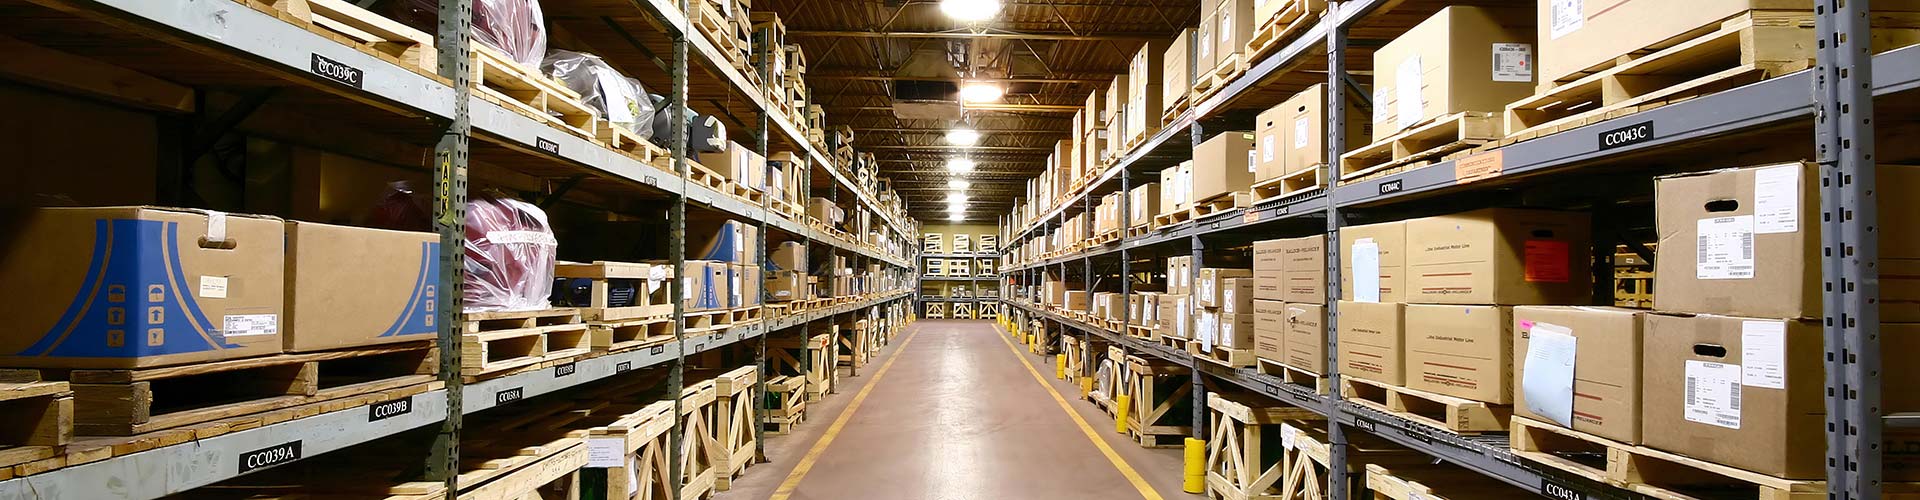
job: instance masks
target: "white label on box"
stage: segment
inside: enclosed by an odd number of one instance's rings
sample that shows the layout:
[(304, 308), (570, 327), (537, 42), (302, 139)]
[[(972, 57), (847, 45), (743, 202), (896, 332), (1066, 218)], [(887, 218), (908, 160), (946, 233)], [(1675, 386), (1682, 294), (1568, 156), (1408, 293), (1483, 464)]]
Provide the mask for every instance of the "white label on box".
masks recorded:
[(1305, 117), (1300, 117), (1295, 120), (1294, 125), (1294, 132), (1293, 149), (1300, 149), (1305, 148), (1308, 144), (1308, 137), (1310, 133), (1310, 121)]
[(1397, 68), (1395, 81), (1397, 125), (1402, 128), (1413, 126), (1424, 118), (1423, 80), (1421, 60), (1419, 54), (1413, 54), (1402, 61)]
[(228, 298), (228, 292), (229, 278), (224, 276), (201, 276), (199, 281), (198, 296), (202, 298), (208, 298), (223, 299)]
[(1755, 275), (1753, 215), (1701, 219), (1697, 221), (1697, 238), (1696, 279), (1752, 279)]
[(1249, 150), (1247, 154), (1247, 171), (1250, 173), (1256, 172), (1256, 168), (1258, 164), (1254, 151)]
[(1275, 146), (1275, 139), (1273, 135), (1267, 135), (1262, 138), (1262, 144), (1261, 149), (1262, 161), (1269, 162), (1274, 160)]
[(1584, 25), (1583, 0), (1552, 0), (1549, 7), (1550, 39), (1558, 39), (1579, 29)]
[(222, 334), (227, 338), (258, 335), (272, 335), (277, 334), (277, 314), (246, 314), (244, 315), (227, 315), (223, 317)]
[(1574, 399), (1574, 380), (1577, 349), (1577, 339), (1567, 327), (1546, 323), (1534, 323), (1528, 332), (1529, 340), (1525, 356), (1521, 361), (1523, 369), (1521, 388), (1528, 410), (1564, 427), (1572, 427)]
[(588, 458), (586, 468), (610, 468), (622, 466), (625, 462), (625, 447), (626, 439), (622, 437), (592, 437), (587, 440), (588, 448)]
[(1287, 450), (1295, 450), (1297, 447), (1297, 442), (1299, 430), (1289, 424), (1282, 423), (1281, 434), (1283, 448)]
[(1785, 346), (1786, 326), (1784, 321), (1774, 320), (1749, 320), (1742, 323), (1741, 350), (1743, 384), (1755, 387), (1778, 389), (1785, 389)]
[(1521, 43), (1493, 43), (1492, 48), (1493, 63), (1492, 68), (1492, 81), (1499, 82), (1531, 82), (1533, 78), (1531, 44)]
[(1684, 418), (1690, 421), (1739, 430), (1741, 422), (1741, 365), (1691, 360), (1685, 361)]
[(1390, 117), (1391, 108), (1388, 105), (1390, 95), (1388, 90), (1384, 88), (1377, 88), (1373, 91), (1370, 103), (1373, 103), (1372, 120), (1377, 123), (1387, 121)]
[(1354, 275), (1353, 282), (1355, 301), (1376, 303), (1381, 301), (1380, 278), (1380, 254), (1378, 244), (1371, 238), (1359, 238), (1352, 245), (1353, 262), (1352, 267)]
[(1220, 15), (1218, 27), (1216, 31), (1218, 38), (1221, 43), (1230, 43), (1233, 39), (1232, 11), (1219, 11)]
[(1801, 168), (1797, 165), (1760, 169), (1754, 173), (1754, 218), (1753, 229), (1756, 234), (1787, 233), (1797, 232), (1798, 228), (1800, 182), (1799, 177)]

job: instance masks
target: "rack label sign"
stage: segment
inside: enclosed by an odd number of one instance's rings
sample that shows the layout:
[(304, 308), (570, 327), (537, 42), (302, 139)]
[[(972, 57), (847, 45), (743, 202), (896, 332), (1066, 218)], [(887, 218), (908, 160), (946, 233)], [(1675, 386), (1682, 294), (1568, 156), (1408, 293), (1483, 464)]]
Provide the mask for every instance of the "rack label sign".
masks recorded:
[(411, 413), (412, 407), (412, 395), (404, 398), (369, 405), (369, 422), (378, 421)]
[(247, 452), (239, 455), (238, 473), (243, 474), (256, 470), (297, 460), (302, 456), (302, 441), (298, 440), (258, 450)]
[(557, 142), (544, 138), (536, 138), (535, 147), (544, 152), (555, 155), (560, 155), (560, 148)]
[(659, 355), (664, 353), (665, 345), (655, 345), (650, 348), (649, 353), (651, 355)]
[(364, 80), (364, 71), (315, 53), (311, 57), (311, 72), (337, 82), (356, 88), (362, 88)]
[(622, 361), (624, 362), (617, 363), (615, 367), (615, 373), (623, 373), (632, 370), (632, 361)]
[(1602, 151), (1631, 145), (1647, 141), (1654, 137), (1653, 122), (1647, 121), (1601, 132), (1598, 136), (1598, 149)]
[(576, 363), (568, 363), (566, 364), (558, 365), (553, 368), (553, 376), (556, 378), (569, 376), (575, 374), (577, 371), (577, 367)]
[(1538, 493), (1549, 498), (1564, 500), (1586, 500), (1585, 496), (1566, 485), (1559, 483), (1552, 479), (1543, 477), (1539, 487)]
[(1378, 186), (1378, 195), (1386, 195), (1403, 191), (1402, 179), (1395, 179), (1389, 181), (1381, 182)]
[(496, 404), (504, 404), (517, 401), (522, 399), (524, 394), (523, 388), (517, 387), (496, 392), (495, 401)]

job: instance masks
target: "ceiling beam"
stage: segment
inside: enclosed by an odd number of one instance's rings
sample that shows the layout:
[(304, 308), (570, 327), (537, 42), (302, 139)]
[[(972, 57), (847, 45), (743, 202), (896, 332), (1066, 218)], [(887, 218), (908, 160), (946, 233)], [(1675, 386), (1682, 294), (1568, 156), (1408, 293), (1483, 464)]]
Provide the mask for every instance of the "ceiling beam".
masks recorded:
[(1124, 33), (1080, 34), (1068, 32), (1025, 32), (991, 31), (980, 33), (964, 30), (925, 32), (891, 32), (844, 30), (790, 30), (786, 34), (791, 37), (885, 38), (890, 39), (971, 39), (994, 38), (1033, 40), (1079, 41), (1150, 41), (1171, 39), (1179, 34), (1171, 32), (1138, 32)]

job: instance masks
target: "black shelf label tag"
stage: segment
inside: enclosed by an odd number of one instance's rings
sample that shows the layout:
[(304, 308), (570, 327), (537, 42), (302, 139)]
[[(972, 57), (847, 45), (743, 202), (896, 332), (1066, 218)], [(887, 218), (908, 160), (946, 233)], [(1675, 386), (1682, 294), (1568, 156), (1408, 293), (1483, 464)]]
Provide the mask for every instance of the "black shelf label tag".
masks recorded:
[(1586, 496), (1567, 485), (1549, 477), (1542, 477), (1539, 487), (1538, 493), (1543, 496), (1550, 498), (1564, 500), (1587, 500)]
[(1651, 140), (1654, 136), (1653, 121), (1647, 121), (1600, 132), (1598, 136), (1598, 149), (1602, 151), (1615, 148), (1623, 147)]
[(496, 404), (504, 404), (520, 400), (523, 398), (525, 388), (517, 387), (496, 392), (495, 401)]
[(1383, 182), (1377, 185), (1377, 195), (1386, 195), (1403, 191), (1402, 179), (1396, 179)]
[(624, 362), (617, 363), (615, 367), (615, 373), (623, 373), (632, 370), (632, 361), (622, 361)]
[(412, 395), (402, 398), (373, 404), (369, 406), (369, 422), (379, 421), (398, 416), (410, 414), (412, 410)]
[(298, 440), (258, 450), (247, 452), (239, 455), (238, 472), (244, 474), (256, 470), (297, 460), (302, 457), (302, 441)]
[(650, 348), (649, 353), (651, 355), (658, 355), (664, 353), (665, 345), (655, 345)]
[(577, 367), (576, 363), (568, 363), (553, 367), (553, 376), (556, 378), (569, 376), (575, 374), (577, 371)]
[(560, 155), (560, 148), (558, 142), (543, 138), (536, 138), (536, 142), (535, 145), (537, 149), (555, 155)]
[(311, 72), (329, 79), (358, 89), (363, 87), (364, 77), (364, 72), (361, 70), (323, 56), (314, 52), (311, 56)]

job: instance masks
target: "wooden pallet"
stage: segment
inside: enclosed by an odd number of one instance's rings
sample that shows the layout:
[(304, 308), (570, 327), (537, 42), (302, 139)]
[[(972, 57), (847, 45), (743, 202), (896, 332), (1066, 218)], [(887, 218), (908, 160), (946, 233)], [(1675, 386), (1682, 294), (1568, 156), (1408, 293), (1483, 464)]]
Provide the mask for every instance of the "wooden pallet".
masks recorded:
[(594, 351), (613, 352), (621, 352), (669, 343), (673, 338), (671, 313), (667, 315), (589, 324), (590, 346)]
[(1316, 394), (1330, 394), (1331, 382), (1328, 377), (1306, 370), (1300, 369), (1260, 357), (1257, 361), (1257, 370), (1264, 374), (1280, 378), (1284, 383), (1308, 388)]
[(138, 369), (46, 371), (49, 375), (70, 380), (74, 411), (73, 432), (83, 435), (126, 436), (383, 391), (433, 381), (435, 351), (429, 341), (391, 345), (201, 363), (182, 366)]
[(1157, 229), (1153, 222), (1150, 220), (1145, 223), (1133, 226), (1127, 229), (1124, 234), (1124, 238), (1128, 239), (1145, 236), (1151, 234)]
[(1287, 198), (1316, 192), (1327, 187), (1326, 179), (1321, 176), (1321, 165), (1316, 165), (1255, 184), (1249, 189), (1254, 206)]
[(1197, 359), (1233, 368), (1248, 367), (1254, 366), (1258, 358), (1251, 349), (1236, 349), (1223, 347), (1215, 344), (1209, 351), (1202, 351), (1200, 342), (1190, 341), (1187, 344), (1187, 351)]
[[(1641, 446), (1633, 445), (1522, 417), (1514, 417), (1511, 422), (1511, 446), (1515, 456), (1568, 473), (1666, 500), (1689, 500), (1707, 498), (1737, 498), (1763, 500), (1808, 500), (1826, 498), (1824, 481), (1783, 479)], [(1914, 484), (1888, 483), (1887, 493), (1920, 491)]]
[(1196, 220), (1223, 215), (1236, 209), (1252, 206), (1252, 198), (1248, 192), (1233, 192), (1203, 201), (1195, 202), (1189, 210), (1192, 219)]
[(1288, 421), (1317, 420), (1322, 418), (1307, 409), (1273, 403), (1262, 403), (1249, 397), (1209, 392), (1207, 403), (1210, 416), (1205, 465), (1208, 498), (1228, 500), (1287, 500), (1304, 497), (1280, 496), (1279, 486), (1287, 471), (1283, 450), (1272, 449)]
[(1191, 340), (1186, 338), (1176, 336), (1170, 332), (1161, 332), (1156, 339), (1156, 342), (1165, 347), (1176, 350), (1186, 351)]
[(1191, 370), (1187, 367), (1162, 360), (1130, 355), (1126, 359), (1126, 380), (1131, 408), (1128, 413), (1128, 432), (1141, 446), (1151, 448), (1175, 448), (1183, 446), (1185, 438), (1192, 435), (1191, 412)]
[(1509, 498), (1525, 495), (1517, 492), (1511, 485), (1457, 466), (1442, 464), (1403, 464), (1395, 465), (1367, 464), (1364, 472), (1366, 489), (1371, 491), (1368, 500), (1476, 500), (1492, 498)]
[(780, 197), (776, 196), (771, 199), (769, 203), (771, 211), (790, 219), (797, 220), (804, 212), (799, 206)]
[(695, 184), (701, 185), (716, 191), (726, 192), (729, 182), (727, 178), (690, 159), (686, 162), (688, 169), (688, 181)]
[(462, 376), (491, 375), (545, 361), (567, 358), (592, 352), (588, 325), (581, 322), (579, 309), (557, 308), (537, 311), (483, 312), (467, 312), (461, 347)]
[(429, 75), (437, 73), (437, 53), (432, 35), (366, 10), (346, 0), (269, 0), (264, 2), (285, 15), (279, 17), (321, 35), (398, 65)]
[[(646, 293), (648, 280), (653, 279), (654, 268), (660, 267), (669, 271), (662, 275), (663, 279), (671, 275), (671, 267), (651, 264), (603, 261), (597, 261), (590, 263), (563, 262), (556, 265), (554, 271), (556, 278), (583, 278), (592, 281), (586, 304), (574, 304), (582, 319), (589, 322), (612, 322), (645, 318), (655, 318), (672, 313), (672, 304), (668, 295), (668, 287), (662, 286), (650, 293)], [(632, 280), (636, 292), (629, 302), (630, 306), (613, 307), (610, 290), (614, 280)]]
[(1192, 212), (1189, 210), (1176, 210), (1172, 212), (1159, 214), (1154, 217), (1154, 225), (1157, 230), (1168, 230), (1192, 220)]
[(1492, 143), (1504, 136), (1499, 118), (1495, 113), (1475, 112), (1462, 112), (1437, 118), (1432, 121), (1411, 128), (1387, 138), (1348, 152), (1340, 156), (1340, 180), (1344, 183), (1363, 179), (1372, 174), (1401, 166), (1416, 167), (1442, 156)]
[(653, 165), (663, 162), (671, 163), (671, 152), (623, 127), (602, 119), (596, 126), (596, 138), (599, 143), (615, 150), (621, 151), (642, 163)]
[(728, 309), (719, 309), (694, 312), (687, 312), (683, 313), (684, 333), (698, 333), (724, 329), (730, 326), (732, 311)]
[(727, 181), (725, 189), (728, 195), (756, 206), (765, 204), (766, 194), (758, 189), (751, 188), (732, 181)]
[(729, 311), (731, 324), (736, 325), (758, 321), (762, 318), (762, 306), (752, 306), (750, 307), (734, 308)]
[[(1516, 142), (1648, 110), (1812, 67), (1816, 45), (1806, 42), (1816, 37), (1812, 11), (1755, 11), (1750, 11), (1658, 43), (1573, 75), (1573, 78), (1543, 84), (1540, 93), (1507, 106), (1504, 117), (1508, 137)], [(1909, 45), (1920, 39), (1920, 14), (1899, 12), (1874, 12), (1873, 44), (1876, 49)]]
[(1249, 40), (1242, 52), (1248, 61), (1259, 61), (1276, 49), (1284, 42), (1303, 30), (1314, 25), (1326, 8), (1326, 0), (1289, 0), (1287, 5), (1283, 6), (1271, 17), (1264, 21)]
[(53, 451), (51, 448), (68, 444), (73, 440), (75, 419), (74, 393), (68, 381), (42, 381), (40, 371), (29, 369), (0, 369), (0, 422), (7, 423), (0, 431), (0, 466), (21, 462), (25, 458)]
[(1194, 80), (1189, 99), (1195, 103), (1203, 102), (1224, 87), (1231, 79), (1244, 71), (1242, 54), (1229, 54), (1226, 59), (1221, 61), (1210, 69), (1204, 69), (1194, 76)]
[(1438, 429), (1460, 434), (1477, 434), (1487, 432), (1503, 432), (1507, 430), (1512, 410), (1511, 406), (1487, 403), (1400, 387), (1344, 375), (1341, 380), (1345, 400)]
[(1165, 102), (1163, 106), (1165, 110), (1161, 117), (1161, 126), (1170, 126), (1176, 121), (1190, 108), (1193, 101), (1191, 89), (1187, 89), (1187, 91), (1180, 92), (1176, 98), (1169, 102)]
[(1151, 326), (1133, 325), (1128, 325), (1126, 333), (1128, 336), (1140, 339), (1152, 341), (1157, 341), (1159, 332), (1156, 327)]
[(1118, 241), (1121, 237), (1121, 231), (1114, 229), (1095, 236), (1084, 242), (1089, 246), (1099, 246)]
[(598, 119), (596, 112), (582, 103), (580, 95), (562, 84), (539, 73), (537, 68), (525, 68), (504, 53), (476, 40), (470, 43), (470, 83), (477, 93), (525, 116), (588, 139), (598, 139)]

